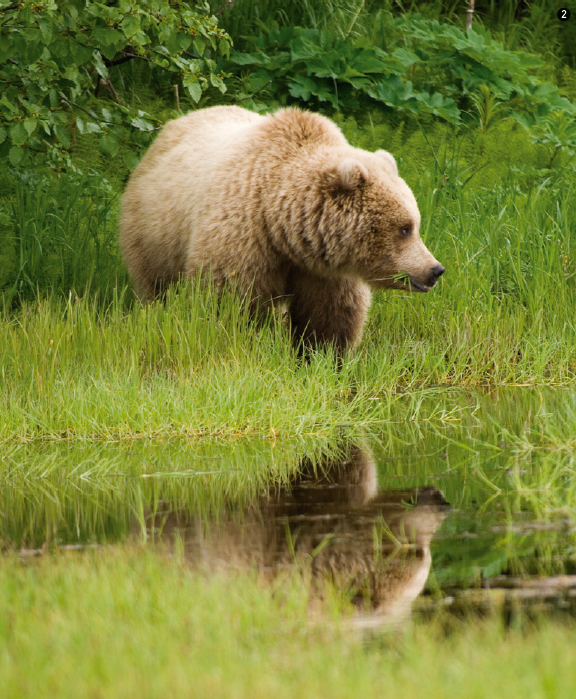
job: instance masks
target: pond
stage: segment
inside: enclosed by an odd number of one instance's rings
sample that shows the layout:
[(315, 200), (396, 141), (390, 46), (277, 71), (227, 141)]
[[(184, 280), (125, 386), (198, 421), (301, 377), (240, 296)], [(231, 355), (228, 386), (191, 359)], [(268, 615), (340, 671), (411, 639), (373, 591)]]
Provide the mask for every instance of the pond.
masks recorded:
[(0, 542), (4, 551), (16, 551), (27, 562), (53, 549), (70, 550), (107, 546), (133, 539), (183, 555), (190, 566), (208, 572), (250, 570), (270, 582), (296, 568), (310, 576), (311, 609), (315, 600), (336, 590), (356, 608), (353, 625), (373, 628), (416, 615), (425, 620), (437, 616), (481, 615), (498, 609), (510, 623), (519, 614), (576, 615), (576, 493), (574, 436), (576, 393), (563, 389), (511, 388), (474, 392), (439, 388), (396, 397), (389, 419), (376, 430), (343, 424), (341, 439), (333, 444), (318, 435), (292, 443), (239, 440), (235, 442), (178, 441), (101, 444), (72, 442), (12, 445), (4, 455), (0, 487)]

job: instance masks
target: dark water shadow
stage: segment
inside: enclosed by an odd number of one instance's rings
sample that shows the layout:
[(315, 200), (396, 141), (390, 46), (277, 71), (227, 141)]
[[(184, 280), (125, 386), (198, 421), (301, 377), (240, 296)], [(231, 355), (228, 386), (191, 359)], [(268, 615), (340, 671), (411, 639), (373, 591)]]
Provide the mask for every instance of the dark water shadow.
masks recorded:
[(348, 444), (338, 460), (325, 459), (315, 465), (304, 458), (298, 476), (287, 486), (270, 490), (242, 510), (224, 514), (217, 523), (185, 510), (174, 511), (160, 504), (146, 518), (146, 534), (155, 542), (172, 547), (178, 547), (192, 566), (207, 572), (255, 569), (262, 578), (271, 581), (288, 570), (298, 568), (310, 575), (310, 603), (317, 601), (331, 588), (351, 601), (357, 612), (355, 625), (376, 627), (405, 619), (409, 616), (412, 603), (424, 588), (432, 563), (430, 541), (450, 510), (441, 491), (434, 487), (386, 490), (378, 490), (376, 465), (369, 448)]

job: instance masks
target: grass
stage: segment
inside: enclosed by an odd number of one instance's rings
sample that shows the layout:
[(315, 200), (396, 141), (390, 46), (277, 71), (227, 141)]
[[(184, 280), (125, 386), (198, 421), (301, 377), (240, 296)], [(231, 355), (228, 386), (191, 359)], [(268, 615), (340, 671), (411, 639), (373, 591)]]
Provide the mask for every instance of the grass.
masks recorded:
[[(16, 237), (22, 250), (47, 251), (40, 241), (54, 238), (50, 222), (57, 220), (59, 249), (68, 251), (58, 270), (66, 270), (100, 248), (97, 264), (83, 272), (82, 283), (64, 296), (56, 290), (65, 282), (58, 271), (51, 283), (31, 275), (22, 294), (14, 295), (14, 285), (7, 285), (0, 329), (0, 442), (72, 438), (110, 440), (161, 437), (211, 437), (266, 436), (272, 439), (336, 434), (343, 423), (372, 428), (388, 419), (397, 388), (412, 391), (434, 385), (463, 386), (515, 384), (574, 385), (576, 364), (576, 332), (572, 310), (576, 304), (576, 256), (571, 232), (576, 225), (576, 214), (570, 204), (573, 189), (568, 170), (536, 188), (523, 191), (514, 176), (489, 190), (447, 182), (442, 174), (450, 164), (437, 161), (430, 171), (411, 182), (423, 213), (422, 237), (447, 270), (438, 288), (428, 294), (376, 293), (361, 349), (348, 355), (339, 373), (330, 350), (318, 352), (308, 364), (299, 362), (289, 341), (287, 326), (276, 319), (257, 329), (240, 303), (230, 294), (219, 304), (214, 294), (193, 282), (189, 288), (171, 289), (165, 302), (141, 307), (120, 280), (122, 273), (115, 241), (109, 237), (115, 210), (104, 207), (100, 218), (93, 218), (90, 191), (85, 201), (78, 195), (83, 183), (58, 184), (59, 197), (71, 190), (77, 209), (56, 217), (51, 197), (39, 197), (31, 211), (27, 197), (16, 196)], [(46, 256), (35, 263), (39, 270), (45, 268)], [(21, 269), (33, 269), (34, 255)], [(36, 281), (39, 294), (34, 301), (31, 290)]]
[[(343, 37), (375, 34), (377, 41), (386, 41), (386, 32), (382, 32), (381, 21), (383, 15), (416, 14), (465, 28), (469, 3), (463, 0), (355, 0), (348, 2), (341, 0), (289, 0), (285, 3), (278, 0), (237, 0), (219, 15), (219, 24), (237, 41), (247, 34), (253, 34), (259, 26), (265, 29), (273, 20), (281, 26), (300, 26), (326, 29)], [(573, 44), (570, 29), (559, 28), (556, 15), (558, 8), (549, 0), (536, 0), (527, 6), (517, 0), (476, 0), (473, 26), (484, 26), (510, 50), (522, 48), (539, 53), (554, 63), (563, 52), (573, 59)], [(217, 0), (210, 0), (211, 10), (215, 12), (226, 4)]]
[(326, 600), (324, 620), (310, 620), (307, 610), (308, 584), (305, 575), (295, 575), (276, 587), (263, 586), (252, 574), (244, 573), (228, 578), (216, 574), (208, 579), (192, 572), (181, 560), (130, 547), (71, 556), (59, 555), (23, 566), (17, 559), (6, 558), (0, 570), (0, 670), (5, 698), (83, 695), (130, 698), (180, 697), (349, 697), (361, 695), (367, 697), (454, 696), (478, 699), (497, 697), (505, 686), (507, 697), (544, 698), (569, 696), (576, 681), (574, 629), (572, 624), (549, 623), (537, 628), (527, 623), (522, 631), (505, 630), (496, 618), (473, 624), (458, 624), (457, 633), (446, 634), (432, 625), (363, 640), (340, 622), (341, 602)]
[(317, 353), (309, 364), (298, 362), (283, 326), (255, 328), (233, 298), (216, 310), (214, 299), (197, 293), (172, 295), (168, 303), (124, 309), (120, 300), (101, 311), (92, 300), (71, 298), (64, 304), (55, 298), (32, 305), (24, 305), (16, 315), (5, 313), (0, 334), (0, 375), (4, 389), (0, 398), (0, 441), (79, 439), (111, 440), (159, 437), (216, 437), (265, 436), (271, 439), (319, 435), (337, 435), (343, 423), (372, 428), (388, 419), (398, 386), (412, 391), (432, 385), (527, 384), (572, 384), (576, 353), (571, 326), (563, 332), (561, 316), (538, 311), (533, 322), (503, 305), (497, 305), (493, 316), (470, 306), (455, 314), (441, 294), (429, 300), (396, 296), (375, 307), (362, 350), (349, 357), (340, 373), (330, 351)]
[(112, 288), (125, 281), (125, 272), (120, 261), (117, 248), (115, 220), (119, 196), (102, 177), (93, 175), (56, 178), (37, 173), (24, 176), (20, 179), (0, 174), (3, 195), (0, 199), (0, 233), (3, 243), (0, 259), (0, 285), (5, 303), (34, 299), (50, 289), (74, 289), (75, 293), (91, 293), (106, 297)]

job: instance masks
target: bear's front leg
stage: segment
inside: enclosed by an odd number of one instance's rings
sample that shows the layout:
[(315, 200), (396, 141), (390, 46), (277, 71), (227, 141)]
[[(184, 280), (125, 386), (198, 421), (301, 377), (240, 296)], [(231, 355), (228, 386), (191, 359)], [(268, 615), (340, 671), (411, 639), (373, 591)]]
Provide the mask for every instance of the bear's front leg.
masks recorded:
[(302, 270), (294, 270), (288, 281), (288, 291), (292, 298), (289, 312), (295, 343), (302, 341), (304, 346), (316, 348), (323, 345), (332, 344), (338, 352), (355, 347), (360, 341), (371, 298), (370, 288), (361, 281), (345, 278), (328, 279), (319, 277)]

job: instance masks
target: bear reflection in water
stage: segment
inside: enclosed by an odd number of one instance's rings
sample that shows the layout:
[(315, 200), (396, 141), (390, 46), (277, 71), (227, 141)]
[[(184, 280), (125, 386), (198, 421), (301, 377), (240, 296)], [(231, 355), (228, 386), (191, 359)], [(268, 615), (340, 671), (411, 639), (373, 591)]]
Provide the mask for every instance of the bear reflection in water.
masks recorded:
[(430, 541), (450, 509), (442, 493), (434, 487), (419, 489), (378, 491), (375, 462), (367, 448), (347, 447), (343, 460), (322, 462), (315, 467), (305, 460), (301, 465), (300, 476), (289, 486), (272, 491), (240, 512), (227, 513), (214, 523), (185, 512), (156, 512), (153, 521), (148, 521), (150, 537), (171, 544), (177, 536), (190, 563), (204, 570), (257, 569), (262, 577), (269, 579), (299, 562), (310, 567), (313, 584), (312, 599), (321, 597), (327, 582), (349, 596), (359, 612), (357, 622), (361, 627), (401, 620), (409, 615), (412, 602), (423, 590), (431, 565)]

